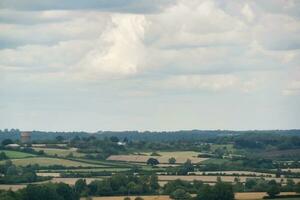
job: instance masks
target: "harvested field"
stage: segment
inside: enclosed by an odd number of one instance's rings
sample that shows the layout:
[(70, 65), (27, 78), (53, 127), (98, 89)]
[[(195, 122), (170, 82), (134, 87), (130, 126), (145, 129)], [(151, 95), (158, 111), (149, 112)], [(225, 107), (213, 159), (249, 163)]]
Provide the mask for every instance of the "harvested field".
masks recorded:
[(44, 172), (46, 173), (42, 172), (37, 172), (39, 173), (35, 173), (39, 176), (44, 176), (48, 177), (46, 176), (55, 177), (60, 177), (60, 173), (50, 173), (46, 172), (48, 173)]
[(0, 190), (10, 190), (15, 191), (19, 189), (25, 188), (26, 186), (26, 184), (22, 185), (21, 184), (15, 185), (0, 184)]
[(288, 171), (296, 173), (300, 173), (300, 168), (290, 168), (288, 169), (282, 169), (282, 171)]
[[(80, 162), (63, 159), (56, 158), (38, 157), (34, 157), (30, 158), (18, 159), (13, 159), (10, 161), (14, 162), (12, 163), (18, 166), (25, 166), (31, 164), (38, 164), (41, 166), (60, 165), (62, 165), (68, 167), (80, 167), (78, 166), (87, 167), (98, 167), (98, 165), (89, 164)], [(1, 161), (0, 164), (4, 162), (5, 161)]]
[(161, 164), (168, 164), (169, 162), (169, 158), (173, 157), (176, 159), (176, 163), (179, 164), (185, 163), (187, 159), (189, 159), (193, 162), (191, 163), (199, 163), (208, 159), (209, 158), (198, 158), (197, 156), (199, 153), (191, 151), (181, 151), (179, 152), (157, 152), (157, 153), (162, 156), (150, 156), (151, 153), (143, 153), (143, 155), (114, 155), (110, 156), (107, 160), (121, 161), (128, 162), (142, 163), (146, 163), (149, 158), (154, 158), (158, 160)]
[[(265, 196), (266, 196), (268, 195), (264, 192), (247, 192), (243, 193), (236, 193), (235, 195), (235, 199), (240, 200), (260, 200)], [(281, 192), (280, 195), (293, 195), (296, 193), (292, 192)]]
[[(158, 175), (159, 181), (169, 181), (179, 179), (187, 181), (200, 180), (204, 182), (212, 183), (217, 181), (217, 177), (219, 177), (223, 180), (221, 181), (230, 182), (234, 182), (234, 179), (237, 177), (239, 178), (241, 182), (245, 182), (248, 177), (228, 176), (192, 176), (194, 175), (188, 176), (178, 176), (164, 175), (160, 175), (159, 177)], [(277, 181), (277, 182), (281, 182), (281, 179), (283, 179), (285, 184), (286, 180), (286, 178), (264, 178), (267, 180), (271, 180), (273, 179)], [(300, 178), (295, 178), (293, 179), (296, 183), (300, 182)], [(252, 177), (255, 178), (259, 178), (257, 177)]]

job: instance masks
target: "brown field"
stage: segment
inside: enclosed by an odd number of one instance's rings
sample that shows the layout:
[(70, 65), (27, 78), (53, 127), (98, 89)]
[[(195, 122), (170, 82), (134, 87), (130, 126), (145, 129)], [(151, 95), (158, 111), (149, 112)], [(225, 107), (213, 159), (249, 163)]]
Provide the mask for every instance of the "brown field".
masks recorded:
[[(265, 192), (247, 192), (243, 193), (236, 193), (235, 195), (235, 199), (240, 200), (261, 200), (264, 196), (268, 196), (267, 195)], [(281, 192), (280, 195), (293, 195), (297, 193), (294, 192)]]
[[(265, 195), (266, 197), (266, 193), (262, 192), (253, 192), (249, 193), (236, 193), (235, 195), (235, 199), (238, 200), (261, 200)], [(172, 200), (166, 195), (162, 195), (160, 196), (140, 196), (145, 200)], [(91, 199), (96, 200), (123, 200), (125, 196), (117, 196), (113, 197), (94, 197)], [(296, 193), (288, 192), (283, 192), (282, 195), (291, 195)], [(134, 199), (138, 196), (130, 196), (131, 199)], [(81, 200), (85, 200), (85, 198), (81, 198)]]
[(18, 184), (20, 185), (9, 185), (3, 184), (5, 185), (0, 184), (0, 190), (8, 190), (17, 191), (15, 190), (21, 189), (25, 187), (26, 187), (25, 183), (24, 185)]
[[(192, 176), (182, 176), (164, 175), (160, 175), (159, 177), (158, 175), (159, 181), (169, 181), (179, 179), (187, 181), (200, 180), (204, 182), (215, 182), (217, 181), (217, 177), (221, 177), (221, 180), (227, 182), (234, 182), (234, 179), (238, 176), (202, 176), (200, 175), (196, 176), (190, 175)], [(283, 179), (284, 183), (286, 182), (286, 178), (266, 178), (264, 179), (269, 180), (273, 179), (277, 181), (277, 182), (281, 182), (281, 179)], [(245, 182), (248, 177), (237, 177), (239, 178), (241, 182)], [(299, 183), (300, 182), (300, 178), (294, 178), (293, 180), (297, 183)]]
[(45, 176), (56, 177), (60, 177), (60, 173), (57, 173), (53, 172), (55, 173), (48, 172), (50, 173), (46, 172), (37, 172), (39, 173), (35, 173), (39, 176)]
[(282, 171), (289, 171), (293, 172), (298, 173), (300, 172), (300, 168), (291, 168), (287, 169), (282, 169)]
[(169, 162), (169, 158), (173, 157), (176, 159), (176, 163), (179, 164), (185, 163), (187, 159), (189, 159), (193, 162), (191, 163), (199, 163), (203, 161), (209, 159), (207, 158), (198, 158), (197, 156), (199, 153), (191, 151), (183, 151), (179, 152), (156, 152), (162, 156), (150, 156), (151, 153), (140, 153), (143, 155), (114, 155), (110, 156), (107, 160), (121, 161), (128, 162), (142, 163), (146, 163), (149, 158), (154, 158), (158, 160), (161, 164), (168, 164)]

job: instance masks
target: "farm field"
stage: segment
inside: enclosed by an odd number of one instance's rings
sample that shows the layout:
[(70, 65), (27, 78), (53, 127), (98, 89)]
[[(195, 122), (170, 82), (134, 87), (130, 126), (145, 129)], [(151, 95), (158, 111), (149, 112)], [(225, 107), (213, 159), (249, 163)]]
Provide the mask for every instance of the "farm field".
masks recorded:
[[(264, 192), (251, 192), (246, 193), (236, 193), (235, 195), (235, 199), (238, 200), (261, 200), (267, 194)], [(145, 200), (171, 200), (168, 195), (164, 195), (156, 196), (158, 195), (155, 195), (151, 196), (140, 196)], [(123, 200), (125, 196), (116, 196), (112, 197), (94, 197), (91, 199), (96, 200)], [(282, 195), (292, 195), (296, 193), (288, 192), (283, 192)], [(134, 199), (138, 196), (130, 196), (131, 199)], [(81, 198), (81, 200), (85, 200), (85, 198)], [(294, 200), (296, 200), (295, 197)], [(283, 199), (281, 200), (286, 200), (284, 199)]]
[(169, 162), (169, 158), (174, 157), (176, 160), (176, 164), (180, 164), (184, 163), (188, 159), (190, 159), (194, 164), (202, 162), (208, 159), (209, 158), (200, 158), (196, 157), (201, 153), (190, 151), (179, 151), (177, 152), (157, 152), (157, 153), (162, 156), (151, 156), (151, 153), (147, 152), (145, 153), (141, 153), (141, 155), (113, 155), (106, 159), (108, 160), (115, 161), (133, 162), (136, 163), (146, 163), (149, 158), (155, 158), (162, 164), (168, 164)]
[(292, 168), (288, 169), (282, 169), (282, 171), (288, 171), (296, 173), (299, 173), (300, 172), (300, 168)]
[[(249, 177), (245, 177), (231, 176), (200, 176), (202, 175), (196, 176), (192, 176), (194, 175), (188, 176), (176, 176), (164, 175), (160, 175), (159, 177), (158, 175), (159, 181), (169, 181), (179, 179), (187, 181), (200, 180), (204, 182), (216, 182), (218, 177), (220, 177), (222, 181), (229, 182), (234, 182), (234, 179), (237, 177), (239, 178), (241, 182), (245, 182), (247, 178), (251, 178)], [(281, 179), (283, 179), (285, 183), (287, 179), (285, 178), (263, 178), (267, 180), (271, 180), (273, 179), (277, 181), (277, 182), (281, 182)], [(293, 179), (296, 183), (300, 182), (300, 178), (293, 178)], [(252, 177), (255, 178), (257, 177)]]
[[(62, 165), (68, 167), (80, 167), (78, 166), (87, 167), (98, 167), (98, 165), (85, 163), (81, 162), (74, 161), (63, 159), (56, 158), (38, 157), (33, 157), (31, 158), (15, 159), (11, 159), (12, 163), (18, 166), (25, 166), (31, 164), (38, 164), (41, 166), (58, 165)], [(5, 162), (1, 160), (0, 164)]]
[(209, 174), (214, 174), (218, 175), (218, 174), (235, 175), (250, 176), (255, 177), (255, 176), (259, 177), (262, 176), (275, 177), (275, 175), (270, 173), (264, 173), (248, 171), (200, 171), (196, 172), (192, 172), (194, 173), (192, 174), (201, 175), (204, 173), (208, 175)]
[(37, 147), (33, 148), (34, 150), (39, 151), (41, 150), (45, 152), (45, 154), (52, 156), (57, 155), (59, 157), (65, 157), (69, 155), (71, 153), (72, 153), (74, 157), (81, 157), (85, 156), (85, 154), (77, 152), (77, 149), (75, 148), (67, 149), (51, 148), (42, 148)]
[(1, 150), (0, 152), (4, 152), (10, 159), (15, 159), (24, 158), (31, 157), (35, 157), (36, 155), (28, 153), (21, 152), (17, 151), (7, 150)]

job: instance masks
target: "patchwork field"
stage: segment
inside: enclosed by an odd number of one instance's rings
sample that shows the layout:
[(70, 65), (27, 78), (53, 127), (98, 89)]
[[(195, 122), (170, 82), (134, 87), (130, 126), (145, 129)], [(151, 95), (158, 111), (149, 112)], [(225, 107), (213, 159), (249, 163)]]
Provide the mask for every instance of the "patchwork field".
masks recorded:
[[(41, 166), (60, 165), (62, 165), (68, 167), (80, 167), (78, 166), (87, 167), (98, 167), (98, 165), (93, 164), (89, 164), (81, 162), (74, 161), (63, 159), (56, 158), (38, 157), (34, 157), (30, 158), (14, 159), (11, 159), (12, 163), (18, 166), (25, 166), (31, 164), (38, 164)], [(0, 164), (5, 162), (1, 160)]]
[[(234, 182), (234, 179), (237, 177), (239, 178), (241, 182), (245, 182), (248, 177), (246, 177), (240, 176), (242, 177), (235, 176), (203, 176), (199, 175), (195, 176), (192, 175), (188, 176), (174, 176), (164, 175), (160, 175), (159, 177), (158, 175), (159, 181), (169, 181), (179, 179), (187, 181), (200, 180), (204, 182), (216, 182), (218, 177), (220, 177), (222, 181), (229, 182)], [(273, 179), (277, 181), (277, 182), (281, 182), (281, 179), (283, 179), (284, 184), (285, 183), (287, 179), (286, 178), (264, 178), (267, 180), (271, 180)], [(300, 178), (294, 178), (293, 180), (297, 183), (299, 183), (300, 182)]]
[[(266, 193), (262, 192), (254, 192), (250, 193), (236, 193), (235, 195), (235, 199), (238, 200), (261, 200), (265, 195), (266, 197)], [(140, 196), (145, 200), (171, 200), (168, 195), (153, 196), (155, 195), (151, 196)], [(112, 197), (94, 197), (91, 199), (96, 200), (123, 200), (125, 196), (116, 196)], [(283, 192), (282, 195), (292, 195), (296, 193), (287, 192)], [(131, 199), (133, 200), (138, 196), (130, 196)], [(81, 200), (85, 200), (85, 198), (81, 198)], [(296, 200), (295, 197), (294, 200)], [(285, 200), (284, 198), (283, 200)]]
[(148, 153), (142, 153), (139, 155), (113, 155), (106, 159), (108, 160), (115, 161), (133, 162), (136, 163), (146, 163), (149, 158), (154, 158), (158, 160), (161, 164), (168, 164), (169, 162), (169, 158), (174, 157), (176, 160), (176, 164), (180, 164), (184, 163), (188, 159), (189, 159), (194, 163), (199, 163), (208, 159), (209, 158), (199, 158), (197, 157), (199, 153), (198, 152), (188, 151), (181, 151), (179, 152), (156, 152), (161, 156), (151, 156), (151, 153), (147, 152)]
[(21, 152), (17, 151), (7, 150), (1, 150), (0, 152), (4, 152), (10, 159), (17, 159), (22, 158), (35, 157), (36, 155), (28, 153)]

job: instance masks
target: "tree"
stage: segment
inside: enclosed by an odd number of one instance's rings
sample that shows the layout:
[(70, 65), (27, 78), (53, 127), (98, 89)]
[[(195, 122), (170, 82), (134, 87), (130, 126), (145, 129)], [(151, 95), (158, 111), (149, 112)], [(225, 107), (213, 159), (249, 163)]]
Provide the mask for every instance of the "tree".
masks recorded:
[(170, 157), (172, 158), (169, 158), (168, 162), (169, 160), (169, 164), (175, 164), (176, 163), (176, 159), (174, 157)]
[(5, 146), (9, 144), (13, 144), (13, 141), (10, 139), (4, 139), (2, 142), (2, 146)]
[(275, 180), (270, 180), (272, 181), (269, 181), (267, 190), (267, 194), (272, 198), (273, 198), (278, 194), (280, 193), (280, 188), (276, 182)]
[(187, 160), (183, 165), (184, 170), (188, 172), (190, 172), (194, 171), (194, 167), (190, 159), (187, 159)]
[(191, 199), (191, 195), (183, 189), (179, 189), (175, 190), (172, 194), (171, 192), (170, 198), (176, 200), (187, 200)]
[(62, 136), (57, 136), (56, 138), (57, 142), (62, 142), (64, 139), (64, 137)]
[(159, 163), (159, 161), (157, 159), (153, 158), (149, 158), (147, 161), (147, 165), (151, 165), (152, 166), (160, 164)]
[(213, 189), (213, 192), (215, 196), (215, 200), (220, 200), (218, 199), (227, 200), (234, 200), (234, 194), (232, 185), (228, 183), (225, 183), (220, 181), (216, 183)]
[(8, 159), (7, 154), (6, 156), (5, 152), (0, 152), (0, 160), (4, 160)]
[(295, 187), (295, 191), (296, 193), (300, 193), (300, 182), (298, 182)]
[(214, 192), (213, 191), (213, 187), (209, 185), (208, 186), (207, 184), (203, 186), (200, 190), (197, 195), (196, 200), (214, 200), (215, 198)]
[(158, 178), (156, 174), (152, 174), (150, 177), (150, 184), (149, 182), (150, 186), (150, 188), (153, 192), (154, 191), (158, 190), (160, 186), (158, 182)]
[(110, 141), (115, 143), (119, 142), (119, 141), (118, 137), (114, 136), (112, 136), (111, 138), (110, 136)]
[(85, 179), (78, 179), (75, 183), (74, 190), (75, 188), (75, 193), (76, 191), (79, 195), (80, 194), (85, 190), (87, 186), (86, 181)]

